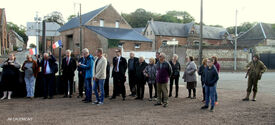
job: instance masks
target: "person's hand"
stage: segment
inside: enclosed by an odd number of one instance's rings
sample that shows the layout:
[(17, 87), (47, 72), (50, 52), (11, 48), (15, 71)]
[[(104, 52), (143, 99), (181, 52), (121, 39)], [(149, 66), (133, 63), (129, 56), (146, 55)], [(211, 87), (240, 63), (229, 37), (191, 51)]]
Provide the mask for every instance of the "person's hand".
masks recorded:
[(13, 61), (12, 63), (11, 61), (10, 65), (14, 65)]
[(96, 79), (94, 76), (93, 78), (94, 82)]
[(82, 71), (80, 71), (79, 74), (82, 74)]
[(248, 67), (248, 70), (250, 70), (250, 67)]
[(147, 75), (146, 73), (146, 77), (149, 77), (148, 73)]
[(4, 65), (8, 65), (8, 62), (4, 62)]

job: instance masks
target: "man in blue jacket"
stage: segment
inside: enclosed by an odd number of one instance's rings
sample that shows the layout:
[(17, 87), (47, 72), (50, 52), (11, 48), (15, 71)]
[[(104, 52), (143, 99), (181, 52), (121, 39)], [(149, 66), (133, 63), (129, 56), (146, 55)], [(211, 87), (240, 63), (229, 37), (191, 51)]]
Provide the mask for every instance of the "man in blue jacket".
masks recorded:
[(201, 107), (201, 109), (208, 109), (209, 105), (209, 101), (211, 100), (211, 107), (210, 111), (212, 112), (214, 111), (215, 101), (215, 95), (216, 85), (219, 78), (219, 77), (216, 67), (214, 65), (214, 61), (211, 57), (207, 62), (207, 66), (204, 70), (204, 78), (203, 82), (205, 83), (205, 98), (206, 96), (205, 106)]
[(85, 60), (84, 64), (83, 64), (80, 62), (78, 63), (79, 67), (83, 68), (85, 72), (85, 91), (86, 97), (83, 101), (85, 102), (83, 103), (90, 103), (92, 100), (92, 85), (91, 81), (93, 77), (93, 72), (94, 58), (93, 56), (89, 54), (89, 50), (86, 48), (82, 50), (82, 52), (84, 56)]

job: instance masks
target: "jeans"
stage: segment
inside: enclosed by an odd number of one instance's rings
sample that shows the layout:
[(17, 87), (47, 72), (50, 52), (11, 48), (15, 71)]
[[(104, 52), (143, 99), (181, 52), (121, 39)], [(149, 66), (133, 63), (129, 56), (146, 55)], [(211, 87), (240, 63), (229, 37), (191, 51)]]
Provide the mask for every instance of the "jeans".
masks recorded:
[(91, 101), (92, 99), (92, 87), (91, 78), (86, 78), (85, 81), (85, 92), (86, 96), (85, 100), (87, 101)]
[(218, 100), (217, 89), (216, 91), (217, 85), (215, 85), (215, 102), (219, 101)]
[(36, 78), (33, 76), (29, 77), (25, 77), (24, 79), (26, 84), (27, 96), (28, 97), (34, 97), (35, 85)]
[[(104, 94), (105, 96), (104, 87), (104, 81), (106, 80), (102, 79), (100, 79), (96, 81), (94, 79), (93, 91), (94, 91), (96, 96), (96, 100), (99, 102), (103, 102), (104, 100)], [(99, 98), (98, 90), (98, 86), (100, 90), (100, 94), (101, 94)]]
[(213, 106), (214, 108), (215, 104), (215, 96), (216, 86), (209, 86), (205, 85), (205, 99), (206, 97), (205, 105), (208, 106), (209, 106), (209, 103), (211, 99), (211, 106)]

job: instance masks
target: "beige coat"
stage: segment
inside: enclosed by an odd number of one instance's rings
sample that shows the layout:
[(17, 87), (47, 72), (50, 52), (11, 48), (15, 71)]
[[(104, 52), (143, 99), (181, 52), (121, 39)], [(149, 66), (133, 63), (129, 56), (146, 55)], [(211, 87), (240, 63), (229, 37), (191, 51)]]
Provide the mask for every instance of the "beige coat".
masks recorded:
[(107, 60), (106, 58), (102, 56), (100, 60), (98, 62), (96, 67), (95, 68), (96, 62), (98, 59), (98, 57), (95, 61), (93, 70), (94, 76), (95, 78), (100, 79), (106, 79), (106, 74)]

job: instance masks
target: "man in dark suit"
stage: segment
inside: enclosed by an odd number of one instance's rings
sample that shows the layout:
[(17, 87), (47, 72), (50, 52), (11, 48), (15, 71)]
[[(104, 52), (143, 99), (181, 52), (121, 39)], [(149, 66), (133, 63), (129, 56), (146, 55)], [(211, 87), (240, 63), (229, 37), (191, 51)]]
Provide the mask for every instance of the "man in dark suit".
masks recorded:
[(43, 56), (43, 58), (40, 62), (37, 55), (36, 57), (37, 59), (38, 66), (41, 67), (43, 75), (44, 91), (44, 99), (47, 99), (49, 95), (49, 99), (51, 99), (53, 98), (54, 86), (55, 74), (58, 70), (58, 65), (55, 63), (56, 61), (55, 57), (53, 56), (51, 52), (47, 53), (44, 53)]
[[(107, 60), (106, 75), (106, 77), (104, 85), (105, 98), (109, 97), (109, 85), (110, 71), (110, 62)], [(107, 54), (105, 52), (104, 57), (107, 59), (108, 58)]]
[(116, 50), (116, 57), (113, 58), (113, 67), (112, 74), (114, 87), (113, 94), (111, 99), (115, 99), (117, 94), (120, 93), (122, 94), (123, 101), (125, 100), (126, 96), (126, 92), (124, 82), (125, 84), (126, 78), (125, 73), (127, 69), (127, 62), (125, 58), (121, 56), (121, 50)]
[[(63, 58), (62, 63), (63, 79), (65, 85), (65, 89), (64, 98), (67, 98), (68, 96), (68, 92), (70, 93), (69, 96), (69, 98), (72, 98), (73, 90), (74, 74), (75, 71), (77, 66), (76, 67), (76, 62), (71, 56), (71, 52), (70, 50), (66, 50), (66, 56), (67, 57)], [(69, 92), (68, 90), (68, 84), (70, 88)]]
[(137, 87), (136, 86), (136, 81), (135, 83), (136, 79), (136, 73), (135, 69), (136, 71), (136, 66), (139, 61), (137, 57), (136, 59), (134, 52), (130, 52), (130, 59), (128, 61), (128, 71), (129, 83), (131, 94), (128, 96), (133, 96), (133, 98), (136, 94)]

